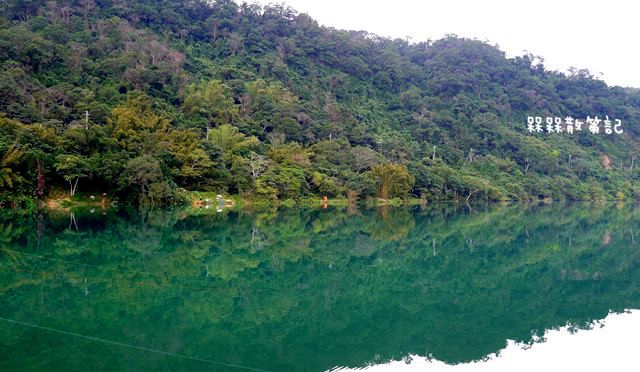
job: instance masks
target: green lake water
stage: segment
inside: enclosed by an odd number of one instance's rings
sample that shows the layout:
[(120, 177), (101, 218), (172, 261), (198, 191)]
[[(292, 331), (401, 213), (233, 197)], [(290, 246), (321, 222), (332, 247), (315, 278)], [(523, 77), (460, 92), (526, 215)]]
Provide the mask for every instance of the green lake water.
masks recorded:
[[(74, 371), (79, 370), (208, 370), (320, 371), (347, 368), (403, 368), (422, 358), (425, 368), (481, 364), (512, 345), (524, 354), (533, 353), (547, 331), (559, 329), (571, 335), (568, 342), (595, 330), (606, 316), (640, 308), (640, 209), (633, 205), (582, 204), (461, 206), (449, 204), (407, 208), (352, 209), (286, 209), (275, 211), (160, 211), (135, 212), (88, 210), (31, 215), (3, 211), (0, 215), (0, 370)], [(600, 348), (602, 359), (610, 351)]]

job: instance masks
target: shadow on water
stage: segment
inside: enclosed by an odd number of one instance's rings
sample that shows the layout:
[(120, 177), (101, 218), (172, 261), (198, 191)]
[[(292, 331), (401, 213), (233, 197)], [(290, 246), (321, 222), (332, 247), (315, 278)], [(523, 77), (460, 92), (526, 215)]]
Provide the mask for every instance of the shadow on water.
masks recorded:
[(453, 364), (478, 360), (505, 347), (508, 339), (528, 344), (549, 329), (565, 326), (585, 328), (614, 311), (640, 307), (640, 212), (635, 206), (575, 204), (545, 205), (495, 205), (472, 208), (441, 205), (418, 208), (351, 209), (207, 212), (190, 210), (105, 213), (75, 212), (71, 215), (17, 215), (4, 210), (0, 218), (0, 369), (84, 370), (90, 367), (102, 370), (236, 370), (248, 367), (265, 370), (319, 371), (339, 366), (360, 367), (420, 355)]

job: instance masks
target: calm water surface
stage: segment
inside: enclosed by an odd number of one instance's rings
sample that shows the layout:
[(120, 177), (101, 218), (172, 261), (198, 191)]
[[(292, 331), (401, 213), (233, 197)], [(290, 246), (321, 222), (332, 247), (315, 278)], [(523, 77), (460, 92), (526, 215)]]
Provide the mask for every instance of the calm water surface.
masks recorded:
[(423, 208), (407, 208), (252, 211), (157, 211), (137, 212), (89, 210), (24, 216), (4, 210), (0, 214), (0, 371), (25, 370), (67, 371), (84, 370), (226, 370), (311, 371), (364, 369), (379, 370), (530, 370), (580, 364), (633, 370), (637, 364), (640, 306), (640, 209), (632, 205), (557, 204), (548, 206), (516, 205), (473, 207), (434, 205)]

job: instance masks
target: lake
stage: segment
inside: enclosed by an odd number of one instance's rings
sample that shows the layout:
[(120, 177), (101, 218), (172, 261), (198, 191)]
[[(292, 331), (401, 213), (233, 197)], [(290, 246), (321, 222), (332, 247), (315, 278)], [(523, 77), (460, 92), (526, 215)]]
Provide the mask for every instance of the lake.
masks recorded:
[(519, 370), (579, 365), (630, 368), (638, 361), (635, 342), (640, 325), (640, 281), (640, 209), (631, 204), (467, 205), (435, 204), (424, 207), (346, 208), (261, 210), (187, 210), (117, 211), (88, 210), (45, 212), (35, 215), (4, 210), (0, 214), (0, 370), (126, 370), (313, 371), (362, 369), (379, 370)]

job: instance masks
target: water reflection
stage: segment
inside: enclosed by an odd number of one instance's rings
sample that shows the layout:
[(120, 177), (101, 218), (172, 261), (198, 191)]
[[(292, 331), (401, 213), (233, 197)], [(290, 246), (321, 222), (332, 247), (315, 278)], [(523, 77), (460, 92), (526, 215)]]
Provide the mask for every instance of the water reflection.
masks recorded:
[(509, 340), (529, 346), (548, 330), (568, 326), (572, 329), (587, 328), (610, 313), (640, 307), (640, 253), (637, 242), (639, 212), (633, 206), (581, 205), (503, 205), (469, 209), (446, 205), (413, 208), (252, 211), (164, 211), (101, 213), (74, 212), (72, 225), (68, 213), (34, 216), (3, 213), (0, 220), (0, 369), (97, 369), (230, 370), (246, 367), (268, 370), (321, 371), (339, 366), (357, 368), (426, 357), (451, 366), (481, 360), (505, 348)]
[[(453, 365), (429, 358), (416, 355), (406, 357), (401, 361), (396, 361), (366, 367), (367, 372), (403, 371), (427, 370), (432, 371), (545, 371), (603, 371), (607, 370), (622, 371), (636, 371), (640, 358), (637, 354), (637, 336), (640, 332), (640, 311), (635, 310), (622, 313), (610, 313), (604, 320), (594, 321), (589, 331), (578, 330), (570, 326), (548, 331), (533, 344), (522, 344), (509, 340), (505, 349), (489, 356), (483, 360)], [(363, 370), (360, 368), (354, 369), (337, 367), (334, 371), (348, 371)]]

